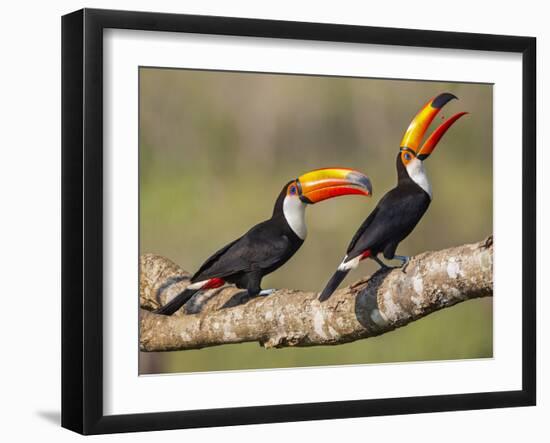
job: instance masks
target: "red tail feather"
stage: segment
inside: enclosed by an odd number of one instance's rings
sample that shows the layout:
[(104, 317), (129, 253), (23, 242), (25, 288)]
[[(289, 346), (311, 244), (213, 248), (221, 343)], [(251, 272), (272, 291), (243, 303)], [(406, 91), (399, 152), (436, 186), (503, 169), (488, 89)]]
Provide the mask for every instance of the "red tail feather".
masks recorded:
[(218, 278), (213, 278), (209, 280), (208, 280), (206, 284), (205, 285), (201, 287), (201, 290), (211, 289), (218, 288), (224, 285), (225, 283), (224, 279)]
[(364, 252), (363, 253), (361, 256), (361, 260), (365, 259), (371, 256), (371, 252), (372, 251), (368, 250)]

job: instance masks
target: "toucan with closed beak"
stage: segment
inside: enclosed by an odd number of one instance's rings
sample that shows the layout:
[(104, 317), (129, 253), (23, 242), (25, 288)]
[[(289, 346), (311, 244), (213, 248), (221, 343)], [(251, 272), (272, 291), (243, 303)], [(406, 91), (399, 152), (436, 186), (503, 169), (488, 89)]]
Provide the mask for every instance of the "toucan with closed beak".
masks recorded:
[(261, 291), (261, 281), (264, 276), (271, 273), (283, 265), (293, 256), (303, 243), (306, 237), (305, 208), (310, 204), (314, 204), (334, 197), (353, 194), (372, 196), (372, 187), (369, 178), (356, 170), (345, 168), (325, 168), (309, 172), (285, 184), (276, 201), (271, 218), (256, 225), (243, 235), (214, 253), (190, 279), (190, 283), (185, 290), (154, 312), (158, 314), (171, 315), (181, 307), (197, 292), (220, 287), (227, 283), (235, 284), (238, 288), (247, 290), (250, 296), (267, 295), (274, 290)]
[(422, 145), (420, 144), (429, 126), (444, 105), (457, 97), (450, 93), (442, 93), (425, 104), (411, 122), (402, 139), (396, 161), (397, 171), (397, 185), (383, 196), (376, 207), (365, 220), (351, 240), (344, 258), (320, 295), (319, 300), (326, 301), (341, 283), (350, 270), (355, 269), (363, 259), (370, 258), (374, 260), (383, 268), (389, 267), (377, 257), (381, 252), (387, 260), (396, 259), (405, 267), (410, 257), (395, 255), (398, 244), (411, 233), (428, 208), (432, 199), (432, 190), (423, 163), (430, 155), (447, 130), (461, 117), (468, 113), (462, 112), (454, 115), (439, 126), (426, 140)]

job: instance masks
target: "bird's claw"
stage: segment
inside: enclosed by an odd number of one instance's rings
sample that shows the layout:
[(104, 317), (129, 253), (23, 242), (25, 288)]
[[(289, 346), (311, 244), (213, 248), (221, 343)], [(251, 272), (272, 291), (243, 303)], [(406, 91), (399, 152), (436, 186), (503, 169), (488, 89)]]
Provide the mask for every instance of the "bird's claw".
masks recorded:
[(392, 258), (401, 262), (401, 264), (396, 266), (390, 266), (383, 262), (382, 260), (375, 256), (370, 257), (378, 263), (382, 270), (385, 271), (396, 269), (401, 269), (403, 273), (406, 273), (406, 270), (408, 265), (410, 261), (410, 257), (408, 256), (399, 256), (397, 255)]
[(372, 256), (371, 258), (379, 265), (381, 269), (385, 271), (393, 268), (390, 266), (389, 266), (376, 256)]
[(410, 261), (410, 257), (408, 256), (395, 256), (394, 258), (402, 262), (401, 263), (397, 268), (400, 268), (404, 274), (405, 272), (406, 274), (406, 270)]

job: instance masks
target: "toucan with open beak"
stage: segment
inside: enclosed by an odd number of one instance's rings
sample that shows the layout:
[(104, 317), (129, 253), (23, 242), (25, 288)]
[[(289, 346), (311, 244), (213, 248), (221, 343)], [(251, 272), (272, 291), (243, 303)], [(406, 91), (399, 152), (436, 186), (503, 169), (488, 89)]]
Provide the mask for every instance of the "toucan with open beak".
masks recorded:
[(449, 93), (442, 93), (429, 101), (416, 115), (405, 132), (396, 161), (398, 182), (396, 186), (383, 196), (376, 207), (365, 220), (351, 240), (344, 258), (320, 295), (319, 300), (323, 301), (328, 299), (343, 280), (349, 271), (356, 268), (363, 259), (370, 258), (374, 260), (382, 267), (387, 268), (386, 264), (376, 256), (381, 252), (387, 260), (398, 259), (403, 267), (408, 263), (409, 257), (395, 255), (398, 244), (411, 233), (428, 208), (432, 198), (432, 191), (423, 163), (430, 155), (447, 130), (461, 117), (468, 113), (462, 112), (454, 115), (443, 123), (420, 145), (428, 127), (444, 105), (457, 97)]
[(171, 315), (182, 306), (197, 292), (220, 287), (226, 283), (231, 283), (242, 289), (246, 289), (251, 296), (259, 295), (267, 295), (274, 290), (261, 291), (261, 281), (264, 276), (271, 273), (283, 265), (293, 256), (303, 243), (306, 237), (305, 210), (307, 205), (317, 203), (334, 197), (353, 194), (371, 196), (372, 192), (371, 182), (367, 176), (353, 169), (341, 168), (326, 168), (309, 172), (285, 184), (276, 201), (271, 218), (256, 225), (239, 238), (220, 249), (207, 259), (197, 272), (193, 275), (187, 288), (163, 306), (154, 312), (158, 314)]

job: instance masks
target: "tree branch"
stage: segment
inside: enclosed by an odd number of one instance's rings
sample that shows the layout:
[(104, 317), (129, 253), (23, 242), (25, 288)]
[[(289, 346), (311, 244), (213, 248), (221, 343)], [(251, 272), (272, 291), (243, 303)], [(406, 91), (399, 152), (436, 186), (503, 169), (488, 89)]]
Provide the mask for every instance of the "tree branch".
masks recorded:
[(172, 316), (155, 315), (151, 312), (183, 290), (188, 283), (189, 274), (168, 259), (152, 254), (142, 255), (140, 262), (140, 347), (142, 351), (164, 351), (194, 349), (230, 343), (258, 342), (266, 348), (292, 346), (335, 345), (379, 335), (405, 325), (438, 310), (471, 299), (493, 295), (493, 253), (492, 236), (483, 241), (434, 252), (426, 252), (412, 258), (406, 269), (382, 270), (334, 293), (326, 303), (319, 303), (317, 293), (286, 289), (278, 290), (270, 296), (251, 299), (245, 292), (232, 286), (227, 286), (202, 293), (190, 300), (184, 308)]

